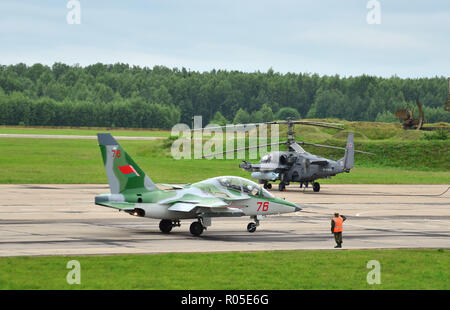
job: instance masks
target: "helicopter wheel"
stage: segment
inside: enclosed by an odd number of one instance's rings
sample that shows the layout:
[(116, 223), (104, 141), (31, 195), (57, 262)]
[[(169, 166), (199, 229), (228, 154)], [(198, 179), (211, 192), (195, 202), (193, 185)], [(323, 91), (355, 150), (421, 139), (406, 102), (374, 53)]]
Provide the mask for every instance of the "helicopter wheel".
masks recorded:
[(267, 182), (265, 183), (264, 184), (264, 188), (267, 189), (271, 189), (272, 188), (272, 184)]
[(279, 191), (285, 191), (285, 185), (282, 181), (280, 184), (279, 182)]
[(320, 190), (320, 184), (318, 182), (314, 182), (313, 185), (313, 191), (315, 192), (319, 192)]

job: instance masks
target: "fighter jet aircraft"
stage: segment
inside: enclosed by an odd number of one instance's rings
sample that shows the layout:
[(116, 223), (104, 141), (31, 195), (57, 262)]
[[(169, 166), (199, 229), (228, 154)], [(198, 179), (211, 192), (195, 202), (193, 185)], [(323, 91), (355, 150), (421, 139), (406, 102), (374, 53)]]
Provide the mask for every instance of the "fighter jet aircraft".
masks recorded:
[(249, 223), (247, 227), (248, 232), (255, 232), (260, 220), (266, 215), (296, 212), (302, 209), (296, 205), (283, 199), (277, 198), (254, 182), (240, 177), (228, 176), (220, 176), (184, 186), (173, 186), (168, 190), (163, 190), (157, 187), (145, 173), (133, 160), (110, 134), (98, 133), (98, 141), (110, 188), (110, 194), (103, 194), (95, 197), (95, 204), (116, 209), (137, 216), (161, 219), (159, 226), (161, 232), (168, 233), (175, 227), (179, 227), (181, 219), (196, 219), (190, 226), (191, 235), (197, 236), (201, 235), (205, 229), (211, 225), (211, 219), (215, 217), (234, 217), (248, 216), (255, 221)]

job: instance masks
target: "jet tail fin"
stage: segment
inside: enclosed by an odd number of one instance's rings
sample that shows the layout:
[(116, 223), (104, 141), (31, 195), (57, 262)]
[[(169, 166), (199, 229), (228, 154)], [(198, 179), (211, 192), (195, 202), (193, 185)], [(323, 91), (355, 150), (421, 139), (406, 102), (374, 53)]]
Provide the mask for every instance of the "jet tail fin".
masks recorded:
[(110, 188), (111, 194), (116, 194), (121, 193), (127, 190), (133, 190), (149, 191), (158, 190), (156, 186), (140, 167), (139, 167), (114, 138), (110, 133), (97, 133), (98, 141)]
[(354, 137), (353, 133), (349, 133), (346, 146), (344, 158), (342, 159), (344, 163), (344, 169), (348, 170), (353, 168), (354, 166)]

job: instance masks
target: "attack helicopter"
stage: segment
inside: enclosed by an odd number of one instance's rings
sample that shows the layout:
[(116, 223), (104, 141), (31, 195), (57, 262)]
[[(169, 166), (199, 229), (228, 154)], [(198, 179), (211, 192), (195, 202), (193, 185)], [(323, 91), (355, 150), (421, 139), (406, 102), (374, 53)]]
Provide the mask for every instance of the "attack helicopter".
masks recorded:
[[(299, 182), (302, 189), (303, 185), (306, 189), (311, 183), (314, 192), (320, 192), (320, 183), (315, 180), (325, 178), (329, 178), (343, 172), (349, 173), (354, 166), (354, 152), (374, 155), (372, 153), (355, 150), (353, 132), (348, 135), (346, 147), (342, 147), (295, 141), (294, 128), (295, 124), (309, 125), (343, 130), (342, 124), (338, 124), (319, 122), (293, 120), (289, 118), (284, 121), (277, 121), (254, 124), (252, 125), (271, 124), (287, 124), (288, 128), (287, 137), (286, 141), (264, 145), (260, 145), (256, 148), (260, 148), (276, 144), (281, 145), (286, 145), (289, 151), (273, 151), (262, 157), (259, 164), (252, 164), (244, 160), (239, 167), (247, 171), (251, 172), (251, 177), (255, 179), (267, 189), (271, 189), (272, 185), (270, 182), (280, 181), (278, 187), (279, 191), (285, 191), (286, 186), (293, 182)], [(336, 161), (318, 156), (307, 152), (300, 145), (306, 145), (345, 150), (344, 157)], [(251, 149), (253, 147), (244, 147), (231, 152)], [(224, 154), (229, 152), (223, 152), (210, 155)]]

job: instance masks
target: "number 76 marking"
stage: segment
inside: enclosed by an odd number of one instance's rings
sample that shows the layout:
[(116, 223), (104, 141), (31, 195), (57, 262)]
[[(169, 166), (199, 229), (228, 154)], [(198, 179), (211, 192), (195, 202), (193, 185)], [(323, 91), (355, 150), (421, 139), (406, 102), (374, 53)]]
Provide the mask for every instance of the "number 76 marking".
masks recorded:
[(261, 207), (263, 212), (268, 211), (269, 206), (269, 202), (267, 202), (267, 201), (263, 203), (264, 202), (258, 201), (257, 203), (259, 207), (258, 207), (257, 211), (260, 211), (261, 209)]

